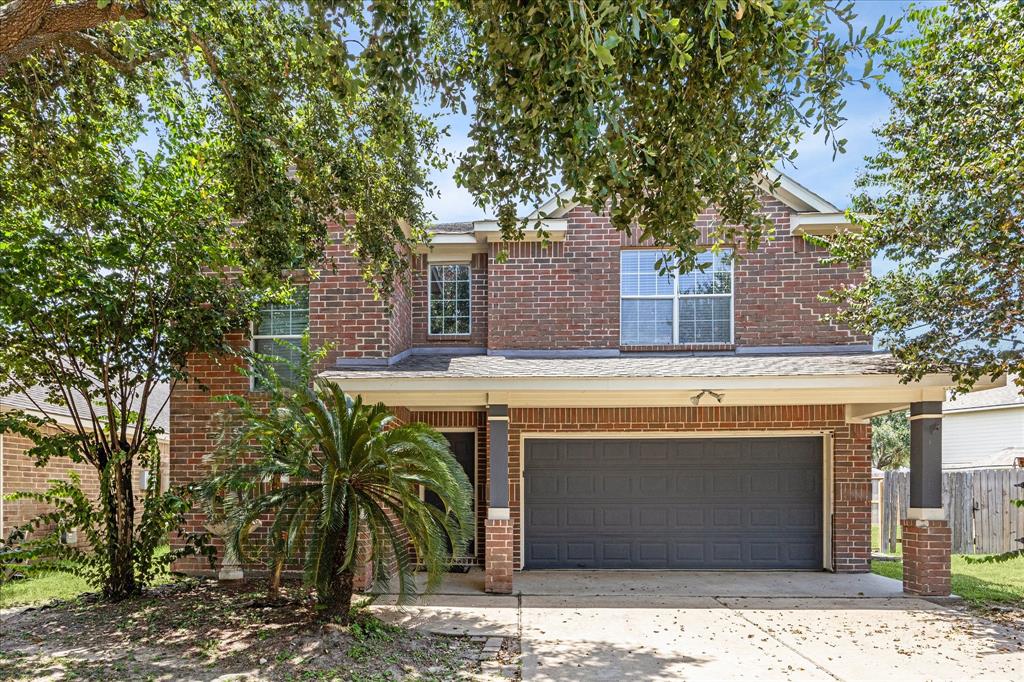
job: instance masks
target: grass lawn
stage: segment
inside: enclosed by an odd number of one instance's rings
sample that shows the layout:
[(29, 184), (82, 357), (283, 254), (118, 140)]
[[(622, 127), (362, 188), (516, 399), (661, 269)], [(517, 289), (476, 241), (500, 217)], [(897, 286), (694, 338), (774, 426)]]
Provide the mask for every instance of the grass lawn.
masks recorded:
[[(0, 584), (0, 608), (7, 608), (15, 606), (40, 604), (56, 600), (69, 600), (87, 592), (96, 591), (83, 579), (67, 573), (51, 572)], [(166, 575), (156, 579), (153, 584), (164, 584), (174, 580), (173, 576)], [(157, 557), (166, 554), (169, 550), (169, 546), (162, 546), (156, 550)]]
[[(952, 592), (975, 604), (995, 603), (1020, 606), (1024, 606), (1024, 557), (1019, 557), (1009, 561), (1000, 563), (970, 563), (963, 555), (953, 555), (951, 563)], [(895, 579), (902, 579), (902, 561), (872, 561), (872, 572)]]
[[(873, 552), (879, 552), (881, 547), (881, 531), (880, 526), (872, 524), (871, 529), (871, 548)], [(901, 530), (897, 529), (897, 542), (895, 554), (900, 555), (902, 554), (902, 546), (899, 541), (901, 536)]]
[(88, 584), (84, 579), (65, 573), (48, 573), (28, 578), (0, 584), (0, 608), (6, 608), (14, 606), (44, 603), (57, 599), (71, 599), (91, 590)]

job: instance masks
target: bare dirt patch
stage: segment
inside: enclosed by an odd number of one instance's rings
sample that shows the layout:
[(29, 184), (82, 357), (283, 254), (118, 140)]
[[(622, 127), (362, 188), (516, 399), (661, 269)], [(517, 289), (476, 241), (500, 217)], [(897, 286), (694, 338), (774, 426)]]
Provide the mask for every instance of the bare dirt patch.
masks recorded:
[[(400, 680), (492, 680), (494, 668), (482, 669), (481, 662), (489, 659), (479, 638), (443, 636), (412, 631), (388, 625), (363, 612), (349, 625), (315, 622), (309, 598), (297, 587), (285, 587), (282, 603), (266, 603), (261, 582), (222, 586), (213, 581), (190, 580), (154, 589), (145, 596), (116, 604), (101, 603), (91, 596), (24, 611), (7, 617), (0, 626), (0, 679), (25, 680), (329, 680), (371, 681)], [(507, 650), (518, 649), (518, 643), (509, 643)]]

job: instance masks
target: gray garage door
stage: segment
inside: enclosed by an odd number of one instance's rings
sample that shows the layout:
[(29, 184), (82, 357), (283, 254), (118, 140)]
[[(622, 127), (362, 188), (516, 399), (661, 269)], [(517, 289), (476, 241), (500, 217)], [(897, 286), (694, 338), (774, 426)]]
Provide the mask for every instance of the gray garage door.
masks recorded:
[(814, 569), (822, 567), (822, 440), (814, 437), (789, 438), (526, 440), (524, 532), (526, 568)]

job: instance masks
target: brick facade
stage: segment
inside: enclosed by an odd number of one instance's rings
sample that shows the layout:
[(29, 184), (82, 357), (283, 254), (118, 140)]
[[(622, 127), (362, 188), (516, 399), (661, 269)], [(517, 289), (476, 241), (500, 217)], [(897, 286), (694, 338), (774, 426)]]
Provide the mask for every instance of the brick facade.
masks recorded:
[(513, 521), (506, 519), (486, 519), (487, 546), (486, 555), (485, 591), (489, 593), (507, 594), (512, 592), (513, 584), (514, 553), (516, 544), (513, 526)]
[[(97, 470), (91, 465), (84, 462), (76, 463), (65, 457), (54, 457), (43, 467), (36, 466), (35, 459), (26, 454), (33, 446), (31, 441), (19, 435), (8, 433), (0, 435), (0, 479), (2, 483), (1, 496), (17, 492), (44, 492), (53, 480), (69, 480), (69, 475), (72, 471), (80, 477), (82, 490), (92, 499), (99, 500), (99, 480)], [(1, 537), (6, 537), (13, 529), (50, 510), (49, 505), (31, 500), (4, 500), (2, 504), (2, 515), (0, 519)], [(170, 476), (169, 443), (161, 442), (159, 446), (161, 451), (161, 472), (163, 489), (168, 488)], [(135, 476), (136, 494), (141, 497), (141, 470), (136, 468)], [(77, 544), (82, 545), (85, 538), (79, 533)]]
[[(861, 280), (865, 271), (819, 265), (822, 254), (790, 230), (791, 209), (773, 198), (765, 198), (763, 211), (775, 222), (775, 237), (752, 254), (739, 251), (733, 277), (735, 344), (619, 347), (620, 250), (642, 246), (638, 235), (626, 236), (613, 228), (608, 218), (578, 206), (568, 213), (564, 242), (487, 243), (487, 252), (470, 256), (472, 279), (471, 334), (464, 336), (436, 336), (428, 334), (428, 256), (414, 255), (408, 281), (400, 285), (390, 301), (375, 299), (342, 235), (344, 223), (331, 225), (330, 265), (310, 282), (310, 337), (314, 347), (329, 342), (336, 344), (324, 368), (334, 367), (339, 360), (368, 360), (383, 363), (411, 349), (462, 347), (497, 352), (523, 350), (569, 350), (645, 352), (692, 350), (727, 352), (749, 347), (869, 345), (871, 339), (823, 321), (830, 308), (817, 299), (825, 290)], [(524, 433), (610, 432), (691, 432), (752, 431), (783, 434), (788, 431), (828, 431), (833, 435), (832, 558), (836, 571), (867, 571), (870, 552), (870, 427), (845, 423), (845, 405), (741, 407), (581, 408), (511, 408), (509, 439), (511, 520), (488, 520), (487, 421), (482, 409), (446, 409), (443, 404), (434, 409), (396, 409), (403, 422), (422, 421), (441, 430), (475, 430), (477, 447), (476, 472), (477, 558), (509, 566), (507, 575), (488, 576), (489, 589), (511, 589), (511, 569), (521, 564), (520, 436)], [(171, 410), (171, 466), (174, 485), (194, 481), (207, 473), (203, 457), (211, 451), (216, 433), (214, 415), (222, 409), (214, 396), (248, 391), (248, 381), (237, 373), (237, 360), (199, 356), (190, 359), (190, 370), (198, 382), (176, 387)], [(697, 224), (705, 237), (719, 219), (712, 209), (702, 213)], [(199, 571), (207, 567), (187, 558), (178, 568)], [(186, 530), (202, 530), (200, 514), (191, 515)], [(245, 333), (231, 338), (233, 345), (249, 344)], [(433, 250), (443, 258), (443, 244)]]
[(951, 592), (951, 530), (946, 520), (925, 520), (903, 519), (902, 524), (903, 578), (904, 592), (925, 596), (948, 596)]
[[(362, 358), (385, 359), (408, 348), (409, 336), (402, 331), (410, 313), (410, 302), (401, 286), (396, 294), (395, 306), (389, 306), (387, 301), (374, 297), (372, 290), (364, 279), (360, 263), (352, 256), (352, 247), (344, 244), (341, 238), (343, 226), (333, 223), (328, 229), (332, 239), (326, 253), (327, 265), (309, 284), (309, 321), (310, 343), (314, 348), (331, 341), (335, 346), (325, 361), (325, 366), (333, 366), (338, 358)], [(393, 319), (399, 323), (393, 325)]]
[[(170, 417), (171, 446), (170, 451), (171, 485), (184, 485), (201, 480), (209, 473), (209, 467), (204, 458), (213, 451), (218, 434), (217, 415), (228, 407), (225, 403), (217, 402), (216, 398), (234, 394), (243, 394), (249, 391), (249, 380), (240, 374), (241, 362), (236, 356), (192, 355), (189, 360), (189, 369), (193, 379), (187, 383), (181, 382), (176, 386), (171, 400)], [(187, 570), (199, 573), (209, 572), (209, 565), (204, 557), (184, 557), (175, 563), (175, 570)], [(206, 516), (197, 510), (186, 515), (183, 532), (204, 532)], [(229, 336), (228, 343), (237, 349), (249, 343), (244, 334), (240, 332)], [(171, 544), (176, 547), (180, 539), (171, 537)], [(220, 549), (219, 539), (214, 544)]]
[[(548, 243), (530, 242), (490, 245), (489, 259), (488, 314), (488, 348), (495, 350), (524, 349), (608, 349), (617, 347), (619, 339), (619, 247), (622, 238), (606, 217), (596, 216), (580, 206), (571, 211), (565, 241)], [(497, 262), (497, 256), (503, 250), (507, 256), (505, 262)]]

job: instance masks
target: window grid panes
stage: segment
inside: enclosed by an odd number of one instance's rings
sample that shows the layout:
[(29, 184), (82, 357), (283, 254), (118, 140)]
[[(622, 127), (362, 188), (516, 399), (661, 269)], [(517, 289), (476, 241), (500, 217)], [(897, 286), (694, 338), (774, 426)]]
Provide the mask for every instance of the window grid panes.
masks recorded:
[(300, 364), (301, 354), (298, 349), (303, 335), (309, 330), (309, 306), (308, 289), (303, 288), (295, 291), (293, 303), (288, 304), (270, 303), (260, 309), (258, 321), (254, 326), (253, 341), (253, 349), (257, 354), (280, 359), (280, 363), (274, 363), (274, 367), (282, 379), (289, 380), (294, 378), (289, 363)]
[(470, 316), (471, 298), (471, 274), (469, 264), (440, 264), (430, 266), (429, 275), (429, 334), (434, 335), (469, 335), (471, 328)]
[(732, 342), (733, 329), (732, 292), (732, 251), (724, 250), (716, 254), (709, 251), (698, 254), (697, 263), (707, 266), (704, 271), (697, 270), (681, 274), (669, 271), (659, 275), (657, 264), (668, 254), (655, 250), (625, 250), (620, 254), (620, 342), (625, 345), (723, 344)]

